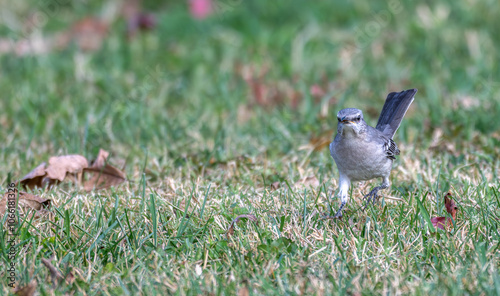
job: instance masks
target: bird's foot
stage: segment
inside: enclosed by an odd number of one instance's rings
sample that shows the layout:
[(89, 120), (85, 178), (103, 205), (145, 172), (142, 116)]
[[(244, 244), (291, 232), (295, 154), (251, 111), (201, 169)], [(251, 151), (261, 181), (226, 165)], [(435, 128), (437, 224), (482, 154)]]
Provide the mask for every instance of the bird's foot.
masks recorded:
[(371, 201), (373, 205), (374, 204), (376, 200), (377, 202), (379, 198), (378, 191), (383, 188), (379, 186), (374, 188), (363, 198), (366, 200), (365, 208), (364, 206), (363, 210), (366, 209), (370, 203)]
[(325, 220), (329, 219), (331, 220), (338, 219), (342, 219), (343, 215), (342, 216), (342, 211), (338, 211), (334, 216), (328, 215), (325, 213), (321, 218), (321, 220)]
[(342, 201), (341, 206), (335, 215), (333, 216), (328, 215), (324, 214), (322, 218), (323, 219), (341, 219), (343, 215), (342, 216), (342, 211), (346, 203)]

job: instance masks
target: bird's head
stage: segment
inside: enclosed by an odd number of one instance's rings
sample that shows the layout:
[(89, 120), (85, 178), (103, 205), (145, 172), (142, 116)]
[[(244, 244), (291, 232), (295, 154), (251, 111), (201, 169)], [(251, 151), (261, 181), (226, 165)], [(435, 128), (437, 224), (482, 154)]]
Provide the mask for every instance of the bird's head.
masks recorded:
[(346, 108), (348, 109), (343, 109), (339, 111), (337, 115), (338, 123), (338, 133), (342, 135), (347, 136), (350, 134), (354, 134), (358, 135), (366, 130), (366, 124), (364, 120), (362, 111), (358, 109), (354, 108)]

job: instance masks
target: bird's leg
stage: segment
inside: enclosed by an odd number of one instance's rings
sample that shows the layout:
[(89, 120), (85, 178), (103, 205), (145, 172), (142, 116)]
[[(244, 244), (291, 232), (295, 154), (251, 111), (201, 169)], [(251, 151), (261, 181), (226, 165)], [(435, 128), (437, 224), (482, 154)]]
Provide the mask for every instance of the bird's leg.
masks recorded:
[(348, 200), (348, 190), (350, 185), (350, 181), (346, 176), (340, 175), (339, 182), (339, 195), (341, 202), (340, 208), (339, 209), (334, 216), (326, 216), (323, 218), (328, 219), (332, 219), (341, 218), (342, 216), (342, 211), (346, 204)]
[(333, 217), (334, 218), (341, 218), (342, 216), (342, 211), (345, 206), (347, 201), (345, 200), (341, 197), (341, 203), (340, 207), (337, 212)]
[(374, 188), (364, 197), (366, 200), (366, 204), (364, 208), (365, 210), (371, 201), (374, 205), (375, 200), (378, 200), (379, 197), (378, 192), (380, 190), (388, 188), (390, 184), (388, 177), (384, 177), (383, 182), (381, 185)]

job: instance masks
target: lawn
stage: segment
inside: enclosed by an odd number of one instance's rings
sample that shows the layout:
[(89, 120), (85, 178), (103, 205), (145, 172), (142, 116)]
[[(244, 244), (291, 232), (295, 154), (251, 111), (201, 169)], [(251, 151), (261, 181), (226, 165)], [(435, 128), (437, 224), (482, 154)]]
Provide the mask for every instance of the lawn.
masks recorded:
[[(201, 20), (191, 16), (187, 1), (144, 2), (140, 8), (131, 1), (22, 1), (0, 3), (0, 166), (1, 192), (52, 156), (79, 154), (92, 161), (101, 149), (109, 151), (111, 164), (123, 169), (128, 180), (119, 186), (87, 192), (77, 183), (68, 181), (53, 187), (28, 191), (52, 202), (49, 208), (20, 217), (15, 236), (15, 256), (9, 256), (6, 214), (0, 236), (0, 295), (11, 293), (8, 268), (14, 264), (16, 287), (36, 286), (36, 295), (264, 295), (369, 295), (373, 294), (452, 295), (500, 295), (500, 66), (500, 9), (495, 1), (426, 1), (412, 4), (397, 0), (357, 3), (350, 1), (215, 0), (212, 14)], [(393, 167), (390, 188), (381, 192), (381, 200), (363, 210), (363, 197), (379, 180), (354, 185), (342, 220), (323, 220), (322, 215), (338, 209), (338, 172), (327, 148), (336, 131), (336, 113), (344, 107), (362, 108), (366, 121), (374, 127), (387, 93), (417, 87), (417, 95), (394, 139), (401, 151)], [(458, 207), (456, 218), (445, 230), (433, 228), (430, 218), (447, 215), (443, 198), (449, 191)], [(143, 23), (133, 23), (133, 16), (142, 11), (154, 14)]]

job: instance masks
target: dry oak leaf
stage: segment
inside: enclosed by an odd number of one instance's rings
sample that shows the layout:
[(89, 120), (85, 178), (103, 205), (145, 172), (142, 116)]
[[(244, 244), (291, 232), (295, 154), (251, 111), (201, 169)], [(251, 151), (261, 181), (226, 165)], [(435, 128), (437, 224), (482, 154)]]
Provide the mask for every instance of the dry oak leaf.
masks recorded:
[[(451, 218), (441, 217), (435, 217), (431, 218), (431, 221), (434, 227), (439, 228), (444, 230), (447, 224), (453, 227), (453, 223), (456, 219), (456, 213), (458, 208), (454, 202), (452, 198), (452, 194), (448, 192), (445, 196), (445, 207), (447, 212), (452, 216), (453, 220)], [(447, 221), (448, 223), (445, 222)]]
[(97, 156), (96, 160), (92, 162), (92, 163), (91, 167), (96, 168), (100, 168), (104, 166), (105, 166), (107, 159), (109, 156), (109, 152), (103, 149), (100, 149)]
[[(46, 163), (44, 162), (38, 166), (26, 175), (19, 181), (24, 188), (28, 188), (43, 187), (44, 183), (44, 177), (46, 176)], [(45, 181), (48, 181), (47, 178)]]
[[(117, 168), (110, 165), (106, 163), (109, 154), (106, 150), (100, 149), (97, 158), (93, 163), (91, 167), (86, 168), (83, 170), (84, 174), (84, 179), (83, 184), (84, 190), (89, 191), (96, 189), (101, 189), (110, 187), (118, 185), (126, 181), (126, 174)], [(85, 175), (87, 174), (91, 175), (89, 179), (85, 180)]]
[(234, 234), (234, 228), (235, 224), (239, 222), (242, 218), (246, 218), (251, 220), (252, 221), (257, 222), (257, 218), (252, 214), (244, 214), (236, 217), (231, 223), (228, 229), (226, 234), (228, 239), (229, 239), (229, 236)]
[(36, 187), (43, 188), (47, 183), (49, 186), (61, 182), (66, 178), (67, 174), (73, 174), (81, 172), (84, 168), (89, 166), (86, 158), (80, 155), (65, 155), (63, 156), (50, 157), (49, 160), (48, 165), (44, 162), (38, 166), (22, 178), (19, 182), (23, 187), (32, 189)]
[(72, 174), (81, 172), (84, 168), (88, 167), (88, 162), (86, 158), (80, 155), (64, 155), (66, 156), (49, 157), (49, 164), (46, 169), (47, 177), (54, 180), (58, 180), (62, 182), (65, 178), (68, 173)]
[(9, 192), (5, 193), (4, 197), (0, 202), (0, 214), (3, 215), (6, 211), (7, 207), (7, 203), (9, 200), (14, 201), (18, 199), (18, 203), (15, 208), (19, 205), (23, 207), (27, 207), (38, 211), (51, 206), (51, 199), (46, 199), (39, 196), (24, 192), (20, 192), (17, 195), (17, 189), (13, 192)]

